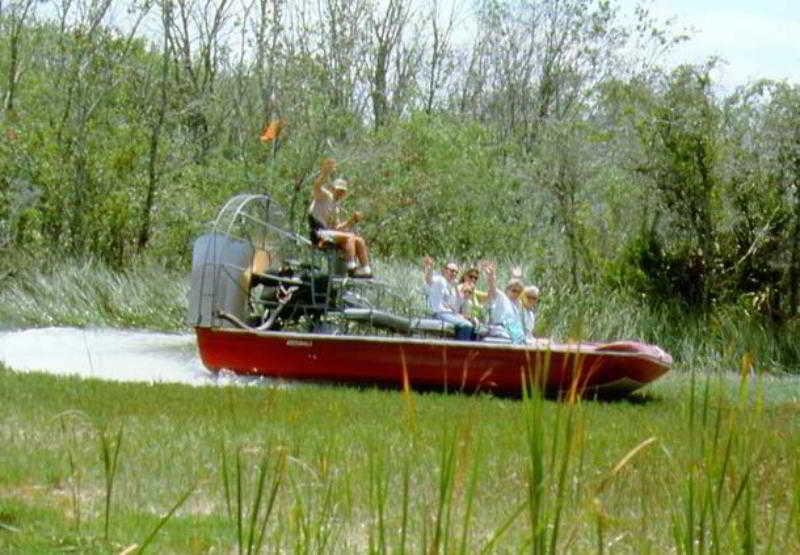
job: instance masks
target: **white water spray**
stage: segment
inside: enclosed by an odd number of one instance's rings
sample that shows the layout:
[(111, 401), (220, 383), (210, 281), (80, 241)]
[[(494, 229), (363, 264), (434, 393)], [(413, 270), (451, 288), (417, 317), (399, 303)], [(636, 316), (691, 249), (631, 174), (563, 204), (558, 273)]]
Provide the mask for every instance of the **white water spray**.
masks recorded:
[(82, 377), (116, 381), (158, 383), (181, 383), (193, 385), (243, 385), (259, 383), (275, 383), (268, 379), (239, 377), (225, 372), (218, 374), (208, 371), (199, 359), (194, 334), (172, 334), (141, 331), (105, 329), (50, 328), (0, 332), (0, 361), (17, 372), (39, 371), (59, 375), (76, 375)]

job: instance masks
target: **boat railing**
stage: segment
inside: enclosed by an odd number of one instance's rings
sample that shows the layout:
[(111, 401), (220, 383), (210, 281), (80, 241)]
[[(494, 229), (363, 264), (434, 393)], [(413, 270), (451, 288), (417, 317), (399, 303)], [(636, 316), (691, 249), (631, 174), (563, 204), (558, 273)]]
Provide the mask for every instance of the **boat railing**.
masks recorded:
[[(195, 244), (189, 321), (198, 326), (237, 325), (232, 318), (250, 328), (263, 329), (283, 329), (288, 326), (309, 330), (322, 327), (340, 328), (349, 333), (352, 324), (359, 328), (374, 324), (375, 328), (412, 333), (428, 331), (439, 334), (447, 334), (446, 326), (402, 324), (393, 328), (384, 324), (390, 314), (411, 323), (415, 317), (411, 300), (399, 294), (383, 280), (354, 278), (347, 275), (338, 249), (322, 250), (313, 248), (310, 240), (287, 227), (280, 207), (267, 195), (241, 194), (229, 200), (212, 223), (210, 232)], [(373, 317), (354, 319), (345, 315), (346, 309), (366, 309)]]

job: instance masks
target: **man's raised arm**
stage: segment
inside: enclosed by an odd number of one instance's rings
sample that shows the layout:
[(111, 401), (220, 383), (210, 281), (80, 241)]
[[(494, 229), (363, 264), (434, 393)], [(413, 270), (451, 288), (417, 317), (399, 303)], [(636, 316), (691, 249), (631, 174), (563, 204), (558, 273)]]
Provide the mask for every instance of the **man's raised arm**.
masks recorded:
[(327, 158), (322, 161), (319, 174), (315, 180), (313, 186), (313, 195), (315, 199), (323, 198), (329, 193), (324, 186), (336, 169), (336, 161), (332, 158)]

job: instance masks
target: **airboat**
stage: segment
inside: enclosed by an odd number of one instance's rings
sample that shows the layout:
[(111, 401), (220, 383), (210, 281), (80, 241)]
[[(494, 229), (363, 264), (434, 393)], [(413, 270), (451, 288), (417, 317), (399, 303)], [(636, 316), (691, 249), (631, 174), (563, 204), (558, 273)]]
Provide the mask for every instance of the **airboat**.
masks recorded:
[(425, 315), (423, 304), (410, 293), (400, 292), (379, 279), (356, 279), (349, 277), (340, 255), (334, 248), (320, 248), (296, 230), (282, 208), (267, 194), (236, 195), (225, 204), (208, 230), (194, 242), (188, 321), (195, 328), (199, 353), (205, 366), (213, 371), (225, 370), (240, 374), (294, 381), (330, 382), (423, 390), (478, 392), (518, 396), (532, 386), (551, 395), (625, 396), (658, 378), (670, 369), (673, 359), (658, 346), (632, 341), (562, 343), (540, 338), (533, 344), (517, 345), (488, 338), (482, 341), (455, 341), (453, 326)]

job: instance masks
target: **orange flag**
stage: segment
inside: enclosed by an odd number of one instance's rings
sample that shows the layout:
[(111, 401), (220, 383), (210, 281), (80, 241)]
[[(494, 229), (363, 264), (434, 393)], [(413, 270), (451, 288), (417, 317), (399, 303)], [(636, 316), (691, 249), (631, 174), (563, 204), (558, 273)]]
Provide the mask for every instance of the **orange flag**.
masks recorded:
[(280, 136), (285, 124), (284, 120), (280, 119), (275, 119), (265, 126), (260, 136), (260, 141), (263, 143), (267, 143), (276, 139)]

